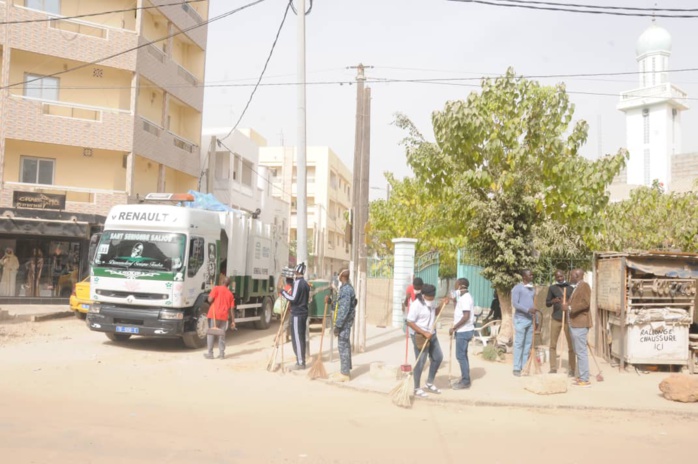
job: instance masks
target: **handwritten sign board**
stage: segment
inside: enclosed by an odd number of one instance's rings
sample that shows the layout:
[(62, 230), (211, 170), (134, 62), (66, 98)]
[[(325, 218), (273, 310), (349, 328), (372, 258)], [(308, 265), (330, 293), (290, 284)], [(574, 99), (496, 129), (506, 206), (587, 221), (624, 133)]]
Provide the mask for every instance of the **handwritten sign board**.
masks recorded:
[(48, 210), (65, 210), (66, 195), (54, 194), (49, 194), (38, 192), (31, 192), (13, 191), (13, 206), (17, 208)]
[(667, 362), (685, 362), (688, 358), (688, 326), (678, 326), (666, 325), (654, 328), (650, 323), (645, 325), (633, 326), (628, 327), (627, 336), (627, 342), (628, 348), (627, 353), (628, 361), (647, 362), (652, 359), (658, 363), (662, 361)]
[(597, 295), (597, 308), (607, 311), (619, 313), (621, 310), (621, 295), (624, 290), (623, 286), (622, 263), (621, 258), (613, 258), (609, 259), (602, 259), (597, 261), (596, 275)]

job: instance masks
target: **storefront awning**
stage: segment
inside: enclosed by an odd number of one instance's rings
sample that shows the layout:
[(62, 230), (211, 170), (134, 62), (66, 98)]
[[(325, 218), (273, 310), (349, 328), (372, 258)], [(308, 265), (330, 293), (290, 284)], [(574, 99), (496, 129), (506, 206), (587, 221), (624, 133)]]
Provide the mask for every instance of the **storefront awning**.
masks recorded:
[(55, 220), (24, 218), (18, 218), (0, 217), (0, 233), (51, 236), (56, 237), (89, 238), (90, 232), (90, 224), (86, 222), (63, 220)]

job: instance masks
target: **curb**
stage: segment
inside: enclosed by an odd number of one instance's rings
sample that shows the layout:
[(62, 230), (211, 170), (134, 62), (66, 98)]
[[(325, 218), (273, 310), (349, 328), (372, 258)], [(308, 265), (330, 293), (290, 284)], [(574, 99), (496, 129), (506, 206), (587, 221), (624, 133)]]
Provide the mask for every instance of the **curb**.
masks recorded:
[[(430, 396), (427, 400), (419, 399), (420, 402), (430, 402), (441, 406), (457, 404), (463, 406), (498, 407), (524, 409), (572, 411), (599, 412), (644, 413), (658, 414), (689, 419), (698, 419), (698, 410), (692, 411), (667, 410), (652, 408), (610, 407), (606, 406), (574, 405), (557, 405), (533, 404), (518, 402), (511, 402), (475, 399), (451, 399), (447, 398)], [(364, 386), (352, 385), (349, 383), (340, 383), (322, 379), (316, 379), (335, 387), (348, 389), (371, 394), (377, 394), (389, 398), (389, 394), (383, 391)]]
[(41, 322), (55, 319), (71, 317), (74, 314), (73, 311), (69, 310), (65, 311), (50, 313), (42, 314), (27, 316), (16, 316), (16, 320), (26, 320), (32, 322)]

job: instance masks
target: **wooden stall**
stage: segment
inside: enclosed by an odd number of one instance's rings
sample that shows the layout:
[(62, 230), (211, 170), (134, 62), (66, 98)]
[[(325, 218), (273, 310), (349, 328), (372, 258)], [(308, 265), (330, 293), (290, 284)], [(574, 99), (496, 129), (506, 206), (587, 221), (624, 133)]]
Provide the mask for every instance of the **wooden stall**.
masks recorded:
[(697, 329), (698, 315), (695, 310), (697, 298), (696, 293), (698, 274), (698, 254), (658, 252), (614, 253), (595, 253), (593, 266), (594, 298), (593, 306), (595, 319), (594, 334), (596, 352), (610, 362), (618, 362), (622, 368), (627, 364), (640, 365), (674, 365), (687, 367), (692, 373), (696, 372), (696, 358), (698, 351), (691, 329)]

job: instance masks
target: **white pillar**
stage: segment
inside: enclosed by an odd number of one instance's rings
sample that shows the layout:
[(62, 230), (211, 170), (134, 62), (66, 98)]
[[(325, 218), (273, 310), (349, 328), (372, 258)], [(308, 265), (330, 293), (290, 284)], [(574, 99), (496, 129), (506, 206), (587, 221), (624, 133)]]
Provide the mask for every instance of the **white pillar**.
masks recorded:
[(395, 328), (401, 328), (404, 323), (404, 318), (402, 308), (402, 302), (404, 301), (406, 289), (410, 283), (414, 273), (415, 253), (417, 239), (403, 238), (392, 239), (394, 247), (393, 294), (392, 317), (392, 326)]

